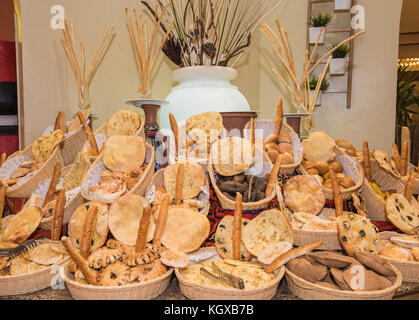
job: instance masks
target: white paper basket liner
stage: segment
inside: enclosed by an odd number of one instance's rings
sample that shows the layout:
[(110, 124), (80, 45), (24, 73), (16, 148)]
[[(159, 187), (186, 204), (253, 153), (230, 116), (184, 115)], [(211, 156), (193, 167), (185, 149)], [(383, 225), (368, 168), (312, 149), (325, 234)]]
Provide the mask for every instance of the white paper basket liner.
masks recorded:
[[(26, 162), (32, 160), (32, 158), (28, 156), (19, 156), (10, 159), (6, 161), (0, 169), (0, 177), (2, 180), (6, 180), (10, 179), (11, 174), (20, 167), (21, 163)], [(23, 179), (24, 178), (20, 179), (23, 180)]]
[(340, 155), (335, 158), (335, 161), (340, 162), (342, 165), (344, 169), (343, 173), (350, 178), (354, 180), (355, 184), (359, 183), (359, 178), (360, 176), (358, 172), (358, 168), (355, 161), (349, 156), (347, 155)]
[[(104, 144), (108, 138), (109, 137), (105, 134), (96, 134), (95, 137), (96, 142), (99, 150), (101, 150)], [(90, 142), (88, 141), (86, 146), (84, 150), (86, 152), (88, 147), (92, 148), (91, 147)]]
[[(42, 181), (38, 184), (38, 185), (34, 193), (38, 195), (45, 201), (46, 194), (48, 190), (49, 186), (51, 182), (51, 179), (47, 179)], [(78, 187), (74, 189), (66, 192), (65, 191), (66, 199), (66, 203), (68, 203), (77, 195), (81, 188), (82, 187)], [(59, 189), (63, 188), (64, 179), (60, 177), (57, 185), (57, 189)]]
[(212, 251), (207, 248), (202, 248), (198, 250), (189, 254), (188, 255), (190, 261), (190, 265), (195, 265), (200, 263), (204, 263), (217, 259), (221, 259), (221, 258), (218, 254), (215, 248), (214, 247)]
[[(43, 136), (47, 134), (52, 133), (54, 130), (54, 126), (56, 125), (49, 125), (45, 130), (42, 135)], [(77, 132), (79, 129), (72, 131), (65, 134), (64, 133), (64, 138), (66, 138)], [(68, 128), (71, 122), (72, 121), (68, 121), (66, 122), (67, 128)], [(90, 119), (86, 119), (86, 123), (88, 124), (90, 123)], [(82, 127), (82, 125), (79, 126)]]

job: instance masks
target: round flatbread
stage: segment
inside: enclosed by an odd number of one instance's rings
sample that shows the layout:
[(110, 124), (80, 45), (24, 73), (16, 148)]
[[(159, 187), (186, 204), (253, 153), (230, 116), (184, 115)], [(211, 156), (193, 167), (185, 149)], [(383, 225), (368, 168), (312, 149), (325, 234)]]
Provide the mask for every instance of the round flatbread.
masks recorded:
[(295, 176), (287, 181), (284, 187), (284, 199), (288, 208), (289, 208), (294, 212), (303, 212), (315, 215), (319, 214), (323, 208), (325, 203), (325, 197), (323, 193), (320, 185), (314, 177), (308, 176)]
[(0, 220), (0, 242), (4, 241), (2, 239), (4, 231), (9, 224), (13, 219), (16, 216), (14, 215), (9, 215), (7, 216), (6, 216), (1, 219)]
[(276, 209), (272, 209), (261, 213), (254, 219), (249, 222), (242, 230), (242, 239), (245, 246), (248, 251), (255, 256), (258, 256), (272, 244), (285, 241), (294, 244), (294, 234), (290, 223), (284, 213)]
[[(109, 209), (108, 218), (108, 224), (111, 232), (115, 239), (126, 245), (135, 246), (138, 234), (139, 223), (143, 214), (143, 208), (148, 206), (149, 202), (143, 197), (136, 195), (126, 195), (114, 201)], [(151, 214), (149, 229), (147, 235), (147, 242), (151, 241), (153, 237), (155, 226), (153, 217)]]
[(177, 250), (186, 253), (192, 252), (200, 248), (202, 244), (207, 238), (210, 232), (210, 222), (207, 217), (194, 210), (175, 206), (169, 208), (166, 225), (162, 238), (162, 244), (167, 248), (171, 250)]
[(223, 120), (221, 114), (217, 112), (208, 112), (201, 114), (197, 115), (190, 118), (186, 121), (186, 131), (189, 136), (196, 142), (206, 143), (206, 138), (210, 136), (210, 142), (215, 141), (219, 136), (223, 128)]
[(19, 256), (12, 260), (11, 259), (10, 268), (10, 274), (13, 275), (21, 275), (31, 273), (42, 269), (46, 267), (44, 266), (43, 266), (29, 260), (22, 256)]
[(274, 275), (272, 273), (271, 275), (267, 273), (262, 269), (255, 268), (242, 265), (234, 268), (231, 274), (242, 279), (244, 283), (244, 289), (249, 289), (254, 288), (261, 287), (269, 283), (274, 279)]
[(189, 266), (190, 262), (189, 258), (187, 254), (183, 252), (174, 250), (164, 250), (160, 255), (160, 261), (165, 265), (170, 267), (179, 268), (185, 268)]
[[(182, 200), (187, 200), (195, 198), (201, 193), (201, 188), (205, 185), (206, 181), (205, 173), (202, 167), (196, 164), (188, 162), (184, 166), (184, 174), (182, 194)], [(175, 197), (176, 186), (177, 172), (180, 164), (173, 164), (164, 169), (164, 185), (167, 191), (171, 196), (171, 197)]]
[(35, 160), (42, 163), (46, 162), (49, 158), (53, 152), (56, 147), (62, 142), (64, 135), (61, 130), (56, 130), (39, 138), (32, 144), (32, 153)]
[(110, 137), (117, 135), (130, 136), (134, 134), (139, 128), (141, 124), (141, 117), (137, 112), (128, 110), (120, 110), (112, 115), (108, 121), (106, 125), (106, 134)]
[(309, 134), (309, 137), (302, 142), (304, 150), (304, 158), (309, 161), (316, 163), (319, 162), (328, 162), (334, 160), (336, 156), (335, 150), (336, 148), (336, 144), (333, 138), (332, 138), (322, 131), (314, 132)]
[(405, 197), (399, 194), (394, 194), (386, 200), (386, 216), (390, 222), (396, 226), (400, 230), (407, 234), (413, 235), (415, 234), (415, 230), (419, 225), (419, 214), (418, 210), (414, 208), (408, 201)]
[(211, 149), (211, 160), (216, 171), (223, 176), (234, 176), (242, 173), (252, 165), (253, 161), (251, 143), (247, 140), (234, 136), (223, 139), (221, 139), (212, 144)]
[(374, 150), (373, 152), (373, 156), (380, 168), (381, 168), (388, 173), (395, 177), (399, 179), (402, 177), (396, 168), (395, 162), (383, 151), (379, 150)]
[(291, 243), (287, 242), (278, 242), (280, 243), (275, 243), (271, 245), (263, 251), (261, 253), (258, 257), (258, 260), (262, 263), (266, 265), (270, 265), (275, 259), (292, 249), (293, 245)]
[(69, 237), (72, 243), (75, 248), (79, 249), (85, 221), (87, 213), (90, 209), (90, 208), (94, 206), (98, 208), (96, 219), (95, 226), (92, 237), (91, 252), (103, 246), (106, 242), (108, 235), (109, 230), (108, 225), (108, 207), (105, 203), (99, 202), (88, 202), (79, 206), (74, 212), (68, 224), (68, 231)]
[(43, 243), (30, 250), (26, 256), (26, 258), (38, 264), (46, 266), (51, 266), (49, 265), (55, 264), (63, 260), (64, 256), (63, 254), (56, 252), (58, 251), (53, 250), (51, 243)]
[(379, 231), (376, 226), (373, 225), (368, 218), (354, 213), (347, 213), (337, 217), (337, 222), (339, 241), (349, 256), (354, 256), (354, 252), (367, 252), (377, 254), (380, 246), (380, 240)]
[(25, 208), (15, 215), (15, 216), (9, 223), (3, 232), (2, 241), (7, 242), (21, 243), (28, 239), (31, 235), (37, 228), (42, 218), (42, 213), (40, 209), (36, 207), (29, 208)]
[(103, 154), (103, 162), (108, 169), (114, 172), (127, 172), (139, 168), (144, 164), (146, 153), (144, 140), (139, 137), (117, 135), (110, 138), (105, 142)]
[[(220, 256), (225, 259), (233, 259), (233, 246), (232, 241), (234, 220), (234, 216), (225, 216), (219, 223), (215, 235), (215, 243), (217, 251)], [(240, 247), (240, 259), (246, 261), (251, 261), (252, 255), (248, 251), (244, 245), (242, 240)], [(242, 231), (251, 220), (243, 218), (242, 221)]]

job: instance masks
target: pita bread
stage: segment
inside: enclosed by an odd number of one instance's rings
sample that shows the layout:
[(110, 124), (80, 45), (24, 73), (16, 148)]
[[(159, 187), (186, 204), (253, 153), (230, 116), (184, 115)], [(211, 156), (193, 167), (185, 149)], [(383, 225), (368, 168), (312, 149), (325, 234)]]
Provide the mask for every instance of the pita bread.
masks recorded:
[(323, 208), (325, 201), (325, 197), (322, 191), (320, 184), (313, 177), (309, 176), (295, 176), (287, 181), (284, 187), (284, 199), (288, 208), (289, 208), (294, 212), (303, 212), (315, 215), (319, 214)]
[(263, 251), (261, 253), (258, 257), (258, 260), (262, 263), (266, 265), (270, 265), (275, 259), (292, 249), (293, 245), (291, 243), (287, 242), (277, 242), (279, 243), (274, 243), (272, 244)]
[(179, 268), (185, 268), (189, 266), (190, 265), (190, 261), (188, 255), (183, 252), (174, 250), (164, 250), (160, 255), (160, 261), (165, 265), (170, 267)]
[[(184, 167), (184, 177), (182, 193), (182, 200), (186, 200), (195, 198), (201, 193), (201, 189), (205, 184), (206, 180), (205, 173), (202, 167), (193, 163), (187, 162)], [(176, 197), (175, 196), (177, 173), (180, 164), (173, 164), (164, 169), (164, 185), (167, 191), (172, 197)]]
[(19, 275), (31, 273), (42, 269), (46, 267), (44, 266), (43, 266), (29, 260), (22, 256), (19, 256), (12, 260), (11, 259), (10, 270), (10, 274), (13, 275)]
[(335, 151), (336, 145), (335, 141), (323, 131), (316, 132), (309, 133), (309, 137), (302, 142), (304, 150), (304, 158), (307, 160), (315, 163), (320, 162), (327, 162), (331, 161), (335, 159), (336, 155)]
[(46, 162), (49, 158), (53, 152), (56, 147), (62, 142), (64, 134), (61, 130), (56, 130), (51, 133), (45, 135), (37, 139), (32, 145), (32, 153), (35, 160), (42, 163)]
[[(109, 228), (115, 239), (126, 245), (135, 246), (137, 238), (139, 225), (143, 212), (143, 208), (149, 205), (148, 201), (143, 197), (136, 195), (126, 195), (114, 201), (110, 207), (108, 220)], [(151, 214), (149, 228), (147, 236), (147, 242), (151, 241), (153, 237), (155, 226), (153, 217)]]
[(231, 274), (242, 279), (244, 283), (244, 288), (247, 289), (255, 288), (263, 286), (269, 283), (274, 279), (275, 275), (273, 274), (269, 274), (262, 269), (255, 268), (246, 266), (242, 264), (241, 266), (237, 266), (232, 270)]
[(42, 218), (42, 213), (40, 209), (36, 207), (32, 207), (30, 208), (26, 208), (16, 214), (14, 218), (12, 219), (3, 232), (2, 241), (6, 242), (10, 242), (21, 243), (28, 239), (31, 235), (37, 228)]
[(103, 154), (103, 162), (108, 169), (115, 172), (127, 172), (141, 167), (145, 160), (146, 152), (144, 140), (140, 137), (126, 136), (121, 136), (117, 135), (111, 137), (105, 142)]
[(128, 110), (120, 110), (112, 115), (108, 121), (106, 125), (106, 134), (110, 137), (117, 135), (130, 136), (134, 134), (136, 130), (140, 128), (141, 122), (141, 117), (137, 112)]
[(253, 162), (252, 153), (252, 149), (250, 141), (234, 136), (235, 137), (230, 137), (216, 141), (211, 147), (211, 160), (216, 171), (223, 176), (234, 176), (242, 173), (251, 166)]
[(272, 209), (261, 213), (246, 225), (242, 232), (242, 239), (245, 246), (248, 251), (255, 256), (258, 256), (272, 244), (285, 241), (294, 244), (294, 234), (290, 223), (284, 213), (276, 209)]
[(94, 251), (99, 248), (103, 246), (106, 242), (108, 235), (109, 230), (108, 225), (108, 207), (105, 203), (99, 202), (88, 202), (79, 206), (74, 212), (68, 224), (68, 232), (71, 242), (75, 248), (79, 249), (84, 226), (85, 219), (88, 212), (90, 208), (94, 206), (98, 208), (98, 212), (96, 218), (95, 226), (92, 237), (91, 251)]
[(43, 201), (42, 197), (35, 193), (34, 192), (26, 203), (25, 202), (24, 208), (37, 207), (41, 209), (43, 206)]
[(220, 113), (216, 112), (208, 112), (201, 114), (197, 115), (190, 118), (186, 121), (186, 131), (189, 136), (196, 142), (206, 143), (206, 139), (209, 135), (211, 142), (215, 141), (219, 136), (223, 128), (223, 119)]
[(27, 258), (28, 259), (38, 264), (46, 266), (49, 266), (53, 264), (57, 264), (58, 263), (64, 259), (64, 255), (53, 250), (51, 244), (52, 243), (43, 243), (30, 250), (26, 256)]
[(381, 168), (388, 173), (395, 177), (399, 179), (402, 177), (396, 168), (395, 162), (384, 152), (380, 150), (374, 150), (373, 152), (373, 156), (380, 168)]
[(167, 248), (171, 250), (176, 250), (187, 253), (192, 252), (200, 248), (202, 244), (207, 238), (210, 232), (210, 223), (207, 217), (194, 210), (175, 206), (169, 208), (166, 225), (162, 238), (162, 244)]

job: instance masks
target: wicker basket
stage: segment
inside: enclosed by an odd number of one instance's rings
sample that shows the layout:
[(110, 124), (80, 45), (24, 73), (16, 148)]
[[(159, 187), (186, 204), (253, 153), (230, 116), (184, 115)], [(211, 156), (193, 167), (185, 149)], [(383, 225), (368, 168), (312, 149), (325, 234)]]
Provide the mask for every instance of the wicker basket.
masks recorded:
[[(140, 127), (134, 134), (134, 136), (140, 136), (145, 142), (145, 133), (144, 128), (145, 122), (142, 118)], [(106, 136), (105, 138), (107, 138), (106, 134), (106, 128), (107, 122), (106, 122), (96, 130), (94, 134), (95, 136), (99, 135)], [(90, 144), (88, 140), (84, 143), (84, 144), (81, 150), (85, 152), (87, 152), (87, 151), (90, 146)], [(98, 139), (96, 138), (98, 145), (99, 150), (100, 150), (104, 141), (105, 140), (100, 139), (102, 143), (98, 143)], [(90, 159), (93, 163), (97, 158), (97, 157), (89, 156)]]
[(404, 281), (408, 282), (419, 283), (419, 262), (404, 261), (400, 261), (388, 259), (386, 257), (382, 257), (386, 259), (399, 270), (402, 276), (403, 280)]
[(374, 179), (382, 189), (383, 190), (394, 190), (398, 193), (404, 193), (405, 186), (402, 181), (401, 179), (395, 177), (384, 170), (380, 167), (375, 159), (371, 159), (371, 171), (373, 179)]
[[(323, 241), (325, 243), (320, 247), (316, 249), (320, 250), (342, 250), (338, 237), (338, 233), (337, 230), (315, 231), (301, 230), (297, 229), (293, 229), (294, 233), (294, 246), (300, 246), (308, 244), (319, 241)], [(328, 218), (328, 217), (335, 216), (335, 210), (328, 208), (324, 208), (321, 213), (323, 215)]]
[(62, 145), (62, 155), (64, 163), (64, 167), (70, 165), (75, 162), (74, 161), (77, 155), (82, 149), (87, 140), (87, 137), (82, 127), (80, 127), (76, 132), (65, 138), (64, 139)]
[[(57, 275), (58, 271), (58, 268), (56, 273), (52, 272), (54, 265), (49, 267), (29, 274), (4, 276), (0, 277), (0, 296), (4, 296), (19, 295), (31, 293), (45, 289), (51, 286), (53, 281)], [(68, 257), (61, 263), (59, 265), (66, 263), (70, 258)]]
[[(130, 191), (126, 193), (127, 195), (132, 194), (136, 194), (142, 196), (144, 196), (147, 190), (147, 188), (150, 183), (154, 173), (155, 169), (154, 163), (155, 161), (155, 155), (154, 148), (149, 144), (145, 142), (146, 152), (146, 160), (148, 164), (143, 174), (137, 183)], [(102, 199), (97, 199), (89, 195), (87, 191), (88, 187), (87, 182), (91, 174), (93, 169), (98, 165), (103, 165), (102, 154), (96, 160), (90, 167), (88, 171), (83, 180), (82, 187), (82, 191), (81, 191), (83, 198), (89, 201), (102, 201), (107, 203), (111, 203), (113, 201), (105, 201)]]
[(368, 215), (371, 220), (378, 221), (387, 221), (386, 216), (385, 201), (379, 197), (375, 191), (372, 188), (370, 184), (366, 178), (364, 178), (364, 181), (361, 187), (361, 193), (365, 199), (368, 212)]
[[(147, 200), (151, 203), (153, 202), (154, 197), (154, 193), (155, 187), (164, 186), (164, 170), (166, 169), (161, 169), (154, 174), (149, 185), (147, 189), (146, 196)], [(206, 182), (205, 186), (206, 192), (202, 191), (201, 192), (198, 198), (199, 200), (204, 201), (205, 205), (205, 207), (204, 208), (200, 210), (200, 213), (206, 216), (208, 215), (209, 209), (210, 208), (209, 181), (208, 177), (206, 175)]]
[[(235, 208), (235, 202), (227, 198), (222, 192), (217, 185), (216, 181), (216, 174), (212, 164), (208, 164), (208, 172), (211, 182), (218, 199), (223, 209), (234, 210)], [(273, 188), (273, 190), (270, 196), (260, 201), (256, 202), (243, 202), (243, 210), (256, 210), (266, 208), (272, 200), (276, 198), (277, 188)], [(273, 166), (269, 158), (266, 153), (263, 153), (263, 158), (265, 171), (271, 172)], [(266, 165), (270, 168), (267, 170)]]
[(62, 276), (73, 298), (77, 300), (151, 300), (162, 294), (166, 289), (170, 283), (171, 278), (173, 271), (172, 267), (162, 276), (153, 280), (137, 284), (132, 285), (109, 287), (97, 286), (81, 284), (74, 281), (71, 273), (69, 269), (70, 262), (67, 262), (62, 269)]
[[(52, 153), (50, 157), (43, 165), (36, 174), (27, 179), (21, 184), (12, 186), (7, 189), (6, 196), (12, 198), (25, 198), (30, 197), (33, 192), (41, 181), (51, 177), (53, 173), (55, 165), (59, 162), (59, 163), (63, 164), (63, 160), (60, 147), (59, 145)], [(32, 149), (32, 145), (31, 145), (24, 150), (23, 149), (21, 156), (27, 156), (33, 158)]]
[[(338, 162), (342, 163), (344, 169), (344, 173), (355, 181), (355, 186), (341, 191), (343, 200), (348, 200), (352, 199), (352, 194), (360, 189), (362, 185), (364, 177), (364, 171), (360, 164), (358, 163), (349, 156), (345, 154), (341, 151), (337, 149), (338, 156), (334, 159)], [(326, 199), (329, 200), (334, 200), (333, 194), (333, 190), (323, 187), (322, 189)], [(305, 175), (309, 175), (308, 174), (305, 169), (301, 165), (298, 169), (299, 172)]]
[(292, 293), (304, 300), (391, 300), (395, 293), (402, 283), (402, 277), (398, 269), (393, 266), (391, 267), (397, 276), (393, 286), (384, 290), (365, 292), (361, 292), (338, 290), (324, 287), (307, 281), (297, 276), (287, 269), (286, 269), (285, 273), (288, 286)]
[[(284, 175), (288, 174), (292, 174), (295, 170), (301, 163), (303, 159), (303, 147), (300, 139), (297, 133), (287, 124), (284, 122), (280, 133), (288, 133), (291, 137), (292, 141), (292, 145), (294, 149), (293, 155), (295, 160), (295, 163), (291, 165), (281, 165), (280, 174)], [(271, 120), (255, 120), (255, 130), (263, 130), (263, 139), (265, 139), (270, 135), (274, 134), (275, 130), (275, 122)], [(245, 127), (244, 131), (244, 136), (249, 140), (250, 130), (250, 122), (248, 122)]]
[(182, 274), (182, 271), (178, 269), (174, 270), (177, 277), (180, 289), (183, 295), (192, 300), (270, 300), (275, 295), (279, 284), (284, 275), (285, 269), (286, 268), (282, 267), (276, 272), (276, 278), (270, 283), (262, 287), (246, 290), (242, 290), (226, 288), (220, 288), (210, 287), (194, 283), (185, 279)]
[[(81, 194), (81, 190), (79, 190), (71, 199), (70, 201), (66, 202), (64, 209), (63, 224), (67, 224), (75, 210), (82, 204), (83, 204), (84, 200)], [(53, 217), (52, 216), (48, 218), (43, 218), (40, 223), (39, 228), (43, 230), (51, 230), (52, 226), (52, 221)], [(63, 168), (61, 176), (63, 176), (71, 169), (71, 165)]]

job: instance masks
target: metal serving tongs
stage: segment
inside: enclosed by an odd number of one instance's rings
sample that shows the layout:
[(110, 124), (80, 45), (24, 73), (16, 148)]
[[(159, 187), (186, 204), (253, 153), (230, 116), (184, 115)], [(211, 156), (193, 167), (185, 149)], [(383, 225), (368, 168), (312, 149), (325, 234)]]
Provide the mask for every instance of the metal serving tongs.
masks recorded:
[(3, 257), (9, 257), (9, 259), (13, 259), (22, 253), (27, 252), (31, 249), (39, 245), (41, 243), (39, 243), (35, 240), (28, 240), (26, 241), (20, 245), (14, 248), (2, 249), (0, 251), (0, 258)]

